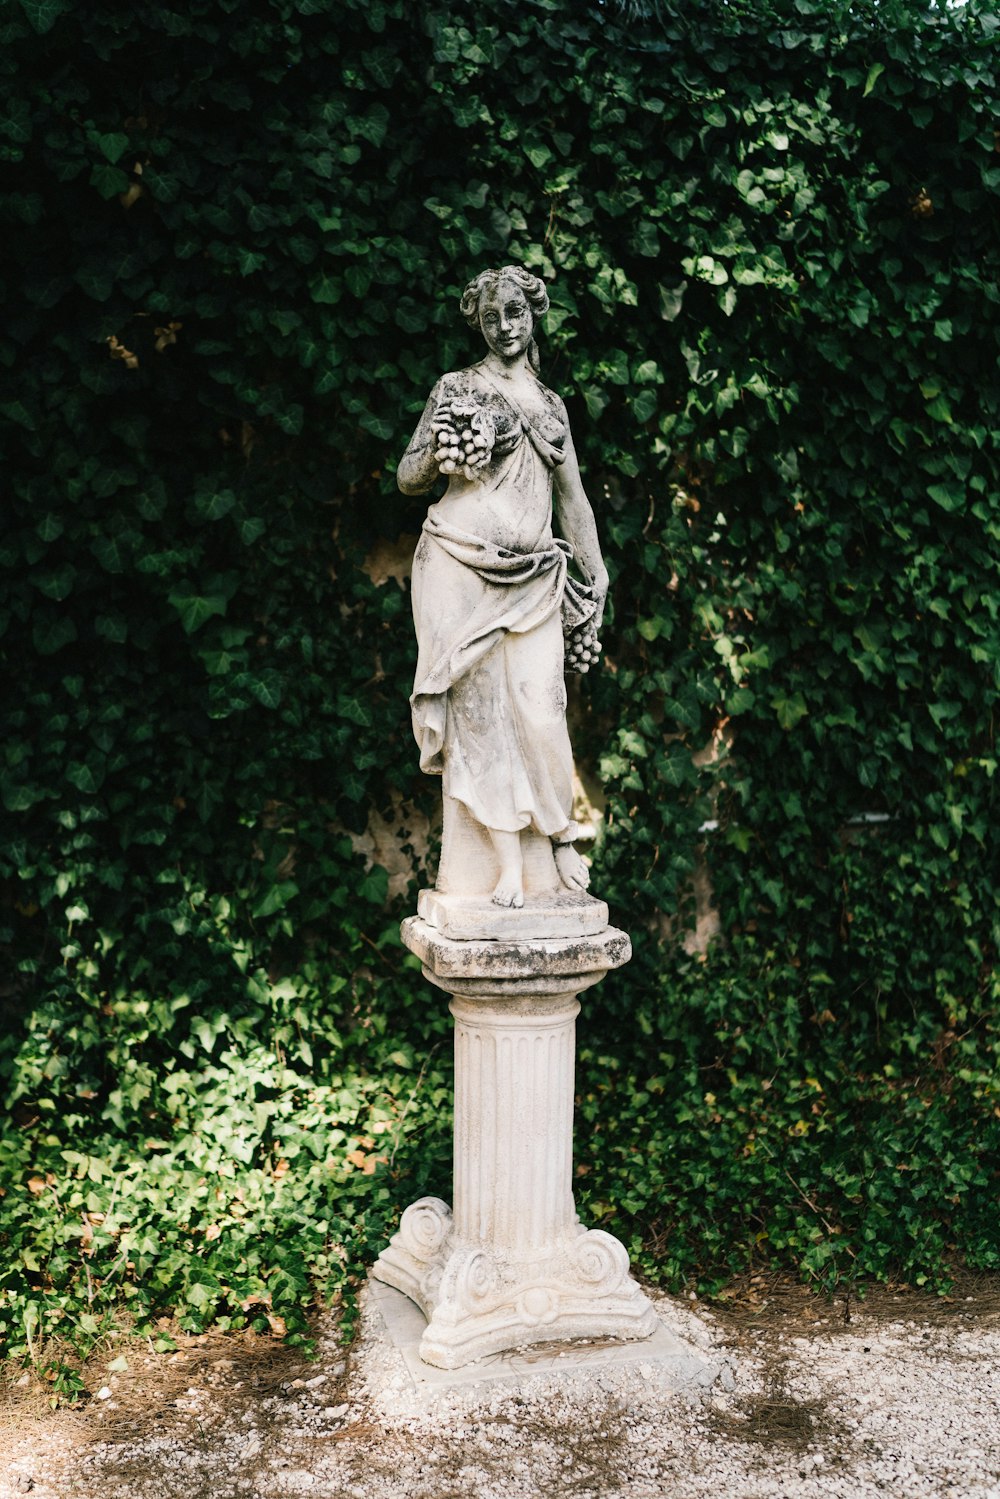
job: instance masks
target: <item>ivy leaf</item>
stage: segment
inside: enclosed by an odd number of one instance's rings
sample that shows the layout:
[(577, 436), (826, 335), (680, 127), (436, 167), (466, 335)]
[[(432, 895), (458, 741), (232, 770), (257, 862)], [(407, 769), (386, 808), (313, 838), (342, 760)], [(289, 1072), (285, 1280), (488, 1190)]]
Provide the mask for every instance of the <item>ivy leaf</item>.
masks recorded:
[(885, 71), (885, 64), (881, 62), (876, 62), (869, 68), (862, 96), (863, 98), (867, 98), (873, 90), (879, 78)]
[(654, 415), (657, 409), (657, 396), (655, 391), (647, 389), (639, 392), (631, 401), (632, 411), (637, 422), (641, 425), (649, 421)]
[(313, 279), (309, 283), (311, 297), (313, 302), (324, 305), (333, 305), (340, 301), (342, 290), (340, 279), (326, 274), (322, 273)]
[(103, 198), (108, 199), (127, 193), (130, 183), (128, 176), (122, 169), (107, 163), (97, 163), (91, 168), (90, 179), (91, 185), (95, 187)]
[(352, 120), (351, 127), (353, 132), (359, 134), (377, 148), (383, 144), (390, 121), (389, 111), (384, 104), (378, 103), (371, 106), (366, 115)]
[(379, 906), (384, 905), (388, 892), (388, 871), (377, 863), (360, 882), (358, 888), (358, 893), (361, 898)]
[(697, 772), (689, 752), (680, 746), (673, 747), (669, 755), (658, 759), (656, 768), (659, 779), (674, 789), (680, 789), (697, 778)]
[(41, 518), (38, 522), (36, 528), (39, 537), (46, 542), (54, 541), (65, 531), (65, 518), (54, 511)]
[(660, 303), (660, 317), (666, 321), (672, 321), (676, 319), (681, 311), (684, 295), (688, 283), (685, 279), (677, 287), (669, 288), (660, 283), (658, 288)]
[[(91, 264), (80, 268), (75, 274), (74, 278), (82, 290), (92, 299), (101, 302), (108, 301), (114, 289), (114, 279), (108, 268), (104, 265)], [(109, 167), (109, 171), (118, 170)]]
[(128, 554), (123, 537), (97, 534), (90, 540), (90, 549), (95, 558), (106, 571), (113, 574), (125, 573)]
[(110, 133), (108, 134), (99, 134), (94, 137), (95, 142), (108, 162), (116, 165), (128, 147), (129, 143), (129, 137), (121, 133)]
[(64, 601), (70, 594), (77, 575), (77, 570), (72, 563), (67, 562), (59, 566), (35, 575), (33, 579), (36, 587), (47, 597), (57, 601)]
[(936, 420), (952, 426), (954, 420), (949, 402), (943, 394), (937, 396), (926, 405), (927, 414)]
[(727, 713), (731, 716), (736, 716), (749, 711), (754, 707), (756, 700), (756, 695), (750, 688), (737, 688), (727, 696), (725, 705)]
[(933, 501), (946, 511), (955, 512), (963, 508), (966, 496), (965, 486), (956, 479), (928, 486), (927, 492)]
[(248, 689), (252, 694), (265, 708), (274, 709), (280, 705), (282, 699), (283, 687), (281, 678), (276, 671), (267, 671), (256, 677), (250, 676), (247, 682)]
[(783, 730), (790, 731), (808, 714), (809, 710), (805, 699), (801, 693), (795, 693), (788, 696), (778, 695), (772, 698), (771, 705), (776, 710), (779, 724)]
[(66, 777), (69, 782), (86, 795), (94, 795), (100, 790), (105, 778), (105, 771), (103, 765), (88, 758), (87, 762), (73, 761), (69, 762), (66, 769)]
[(266, 530), (266, 521), (260, 516), (249, 516), (240, 519), (238, 523), (238, 530), (241, 542), (246, 546), (252, 545)]
[(591, 385), (584, 389), (583, 394), (588, 414), (592, 420), (598, 420), (609, 403), (609, 397), (603, 388)]
[(17, 780), (11, 773), (1, 773), (0, 778), (0, 798), (7, 809), (12, 812), (26, 811), (45, 797), (45, 793), (39, 786)]
[(728, 272), (725, 267), (711, 255), (702, 255), (683, 262), (683, 268), (698, 280), (706, 281), (713, 285), (724, 285), (729, 279)]
[(237, 250), (236, 260), (237, 268), (242, 276), (248, 276), (260, 269), (267, 263), (267, 256), (262, 252), (241, 248)]
[(54, 614), (44, 613), (32, 625), (32, 639), (39, 654), (45, 656), (52, 655), (78, 638), (78, 631), (74, 619), (68, 614)]
[(289, 902), (298, 894), (298, 885), (292, 880), (277, 883), (269, 887), (264, 894), (252, 908), (252, 914), (254, 918), (263, 918), (274, 914), (284, 909)]
[(198, 592), (193, 584), (187, 582), (168, 593), (168, 601), (178, 611), (185, 634), (191, 635), (213, 616), (224, 616), (230, 599), (234, 590), (209, 592)]
[(364, 56), (365, 67), (378, 87), (386, 89), (391, 88), (402, 59), (385, 47), (367, 51)]
[(225, 489), (196, 497), (195, 504), (200, 516), (209, 521), (216, 521), (225, 517), (232, 510), (236, 503), (235, 493), (230, 489)]
[(350, 265), (344, 273), (344, 281), (350, 293), (357, 298), (361, 299), (365, 296), (371, 284), (372, 271), (367, 265)]
[[(205, 1017), (194, 1017), (191, 1022), (191, 1032), (199, 1041), (203, 1050), (209, 1054), (213, 1051), (218, 1031), (209, 1018)], [(191, 1286), (192, 1300), (199, 1301), (203, 1299), (195, 1294), (204, 1290), (200, 1285)], [(207, 1302), (207, 1292), (203, 1298)]]
[(35, 416), (21, 400), (0, 403), (0, 413), (12, 421), (31, 430), (36, 430), (37, 422)]
[(44, 34), (50, 31), (60, 17), (68, 12), (71, 0), (20, 0), (21, 7), (36, 33)]

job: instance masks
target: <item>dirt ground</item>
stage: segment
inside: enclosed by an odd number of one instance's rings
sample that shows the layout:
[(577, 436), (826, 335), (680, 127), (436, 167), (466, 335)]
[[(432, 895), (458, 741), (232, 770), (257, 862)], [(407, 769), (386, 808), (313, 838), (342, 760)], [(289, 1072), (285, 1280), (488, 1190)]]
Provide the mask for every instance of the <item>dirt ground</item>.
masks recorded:
[[(0, 1393), (0, 1499), (73, 1499), (85, 1493), (107, 1499), (290, 1499), (308, 1493), (343, 1499), (484, 1499), (669, 1495), (677, 1499), (908, 1494), (1000, 1496), (1000, 1276), (964, 1277), (945, 1298), (899, 1288), (871, 1287), (864, 1299), (822, 1297), (787, 1279), (757, 1276), (734, 1285), (710, 1305), (685, 1305), (677, 1315), (710, 1330), (712, 1348), (736, 1368), (735, 1388), (685, 1396), (657, 1390), (634, 1374), (576, 1390), (544, 1381), (513, 1389), (466, 1387), (459, 1398), (424, 1410), (387, 1407), (364, 1374), (365, 1336), (349, 1351), (341, 1348), (332, 1318), (320, 1319), (316, 1359), (260, 1335), (187, 1337), (175, 1353), (157, 1354), (141, 1341), (120, 1340), (99, 1351), (83, 1371), (88, 1393), (77, 1405), (52, 1407), (51, 1387), (19, 1369), (8, 1369)], [(124, 1356), (128, 1368), (107, 1369)]]

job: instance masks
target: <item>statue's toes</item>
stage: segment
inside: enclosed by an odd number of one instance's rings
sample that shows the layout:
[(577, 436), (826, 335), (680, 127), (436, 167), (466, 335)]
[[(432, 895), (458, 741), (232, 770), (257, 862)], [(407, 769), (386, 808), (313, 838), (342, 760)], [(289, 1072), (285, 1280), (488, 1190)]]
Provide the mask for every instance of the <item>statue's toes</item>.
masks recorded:
[(492, 902), (502, 907), (513, 908), (521, 908), (524, 902), (523, 892), (515, 886), (498, 885), (491, 896)]

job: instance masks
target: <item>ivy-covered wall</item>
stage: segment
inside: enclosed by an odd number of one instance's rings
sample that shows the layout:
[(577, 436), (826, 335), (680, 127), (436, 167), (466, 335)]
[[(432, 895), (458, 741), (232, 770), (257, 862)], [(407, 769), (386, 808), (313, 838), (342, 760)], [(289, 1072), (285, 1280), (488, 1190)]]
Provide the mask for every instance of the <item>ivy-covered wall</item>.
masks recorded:
[[(604, 671), (573, 691), (577, 747), (607, 795), (594, 881), (635, 936), (636, 961), (592, 1001), (581, 1066), (581, 1204), (592, 1220), (614, 1222), (650, 1274), (709, 1279), (764, 1253), (822, 1275), (900, 1272), (927, 1279), (960, 1256), (996, 1266), (998, 888), (994, 726), (998, 684), (1000, 177), (995, 0), (949, 8), (810, 0), (620, 6), (567, 0), (485, 0), (463, 10), (432, 0), (188, 0), (182, 5), (19, 0), (0, 15), (3, 537), (0, 936), (7, 956), (0, 1072), (12, 1123), (0, 1146), (0, 1325), (19, 1350), (60, 1329), (92, 1336), (122, 1297), (143, 1318), (300, 1326), (314, 1283), (335, 1290), (357, 1272), (398, 1209), (428, 1184), (447, 1192), (447, 1023), (394, 934), (414, 892), (387, 903), (387, 870), (365, 867), (357, 841), (375, 826), (401, 850), (421, 846), (438, 789), (418, 775), (405, 704), (414, 657), (403, 562), (423, 506), (396, 493), (392, 469), (435, 377), (479, 355), (455, 308), (462, 285), (484, 265), (520, 261), (552, 281), (542, 377), (565, 395), (614, 580)], [(681, 950), (707, 866), (722, 934), (707, 956)]]

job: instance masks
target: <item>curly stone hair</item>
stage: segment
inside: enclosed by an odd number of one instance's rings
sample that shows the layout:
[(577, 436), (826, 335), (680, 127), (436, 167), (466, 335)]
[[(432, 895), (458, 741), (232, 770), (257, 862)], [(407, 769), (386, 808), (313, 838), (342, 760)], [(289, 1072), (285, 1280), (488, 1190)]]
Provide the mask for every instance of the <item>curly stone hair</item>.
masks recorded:
[(509, 265), (498, 269), (487, 269), (477, 275), (465, 288), (460, 303), (460, 311), (470, 327), (479, 328), (479, 305), (483, 293), (499, 284), (503, 280), (510, 280), (522, 291), (536, 322), (547, 312), (550, 304), (544, 282), (521, 266)]
[[(470, 327), (478, 330), (480, 326), (480, 302), (484, 292), (495, 287), (503, 280), (509, 280), (521, 290), (526, 300), (535, 324), (548, 311), (550, 303), (544, 282), (521, 266), (509, 265), (500, 268), (484, 270), (467, 285), (461, 297), (460, 312)], [(536, 342), (533, 337), (528, 352), (529, 365), (537, 373), (539, 367), (539, 356)]]

